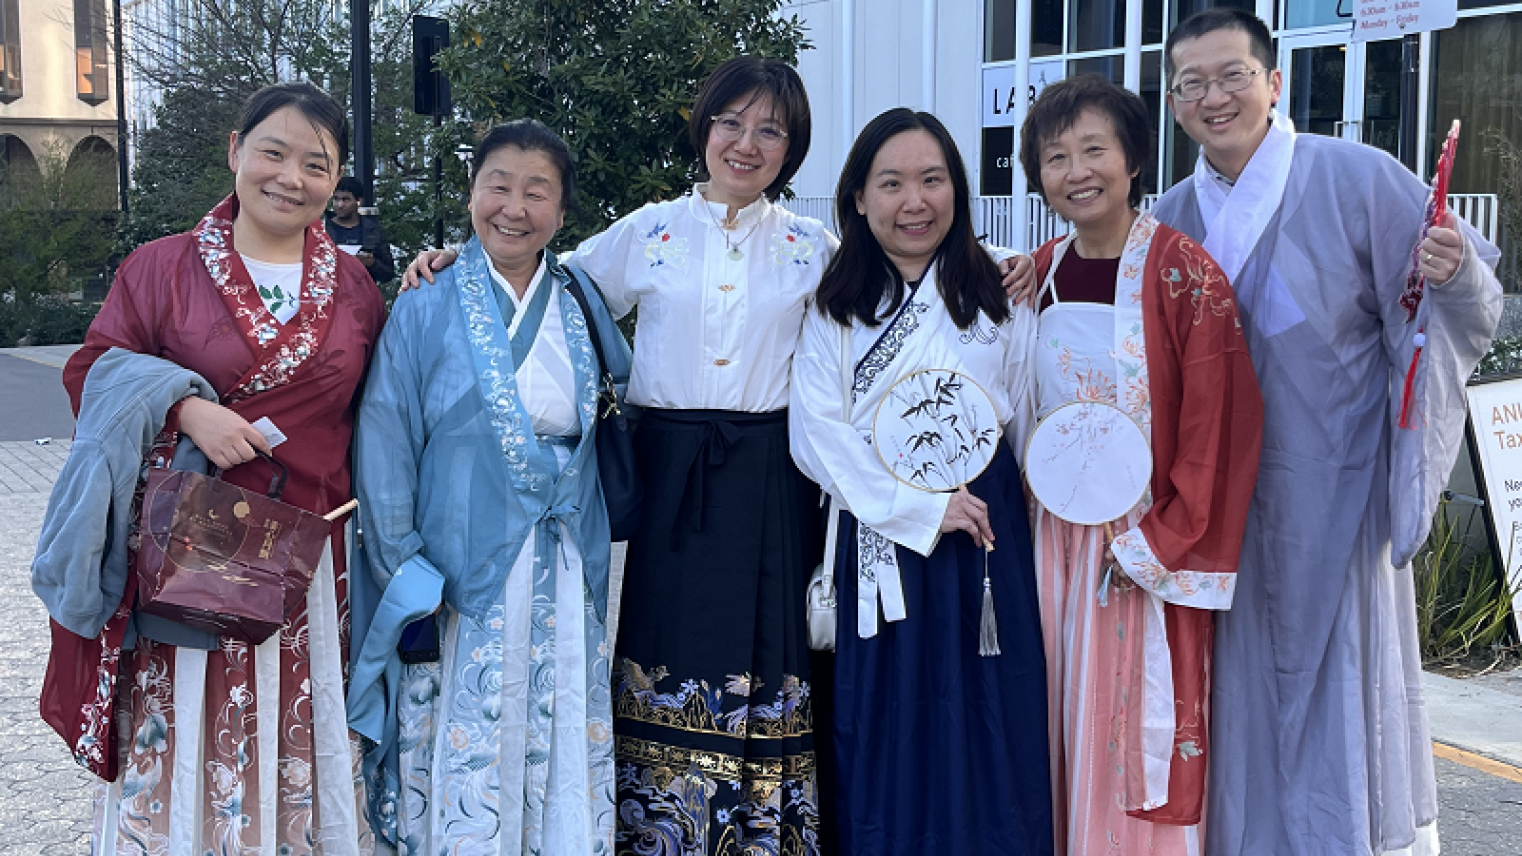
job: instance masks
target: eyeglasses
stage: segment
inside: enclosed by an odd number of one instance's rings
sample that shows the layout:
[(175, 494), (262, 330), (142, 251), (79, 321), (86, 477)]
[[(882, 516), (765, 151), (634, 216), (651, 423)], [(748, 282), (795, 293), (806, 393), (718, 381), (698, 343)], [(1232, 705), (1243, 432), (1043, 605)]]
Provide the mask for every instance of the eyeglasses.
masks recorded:
[(728, 142), (739, 142), (749, 129), (754, 145), (763, 150), (775, 150), (785, 145), (788, 137), (788, 133), (776, 124), (768, 123), (749, 128), (741, 122), (736, 114), (724, 114), (710, 117), (713, 130), (721, 140)]
[(1207, 96), (1211, 84), (1217, 85), (1222, 93), (1232, 93), (1244, 90), (1251, 85), (1256, 76), (1266, 72), (1266, 67), (1250, 70), (1242, 69), (1230, 71), (1216, 78), (1205, 79), (1191, 78), (1179, 82), (1168, 90), (1176, 100), (1182, 102), (1193, 102), (1201, 100)]

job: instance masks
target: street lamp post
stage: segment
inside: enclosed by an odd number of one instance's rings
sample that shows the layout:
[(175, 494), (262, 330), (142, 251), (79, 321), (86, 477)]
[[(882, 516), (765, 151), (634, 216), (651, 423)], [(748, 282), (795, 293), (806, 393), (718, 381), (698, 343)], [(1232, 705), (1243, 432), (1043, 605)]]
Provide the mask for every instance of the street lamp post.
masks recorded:
[(370, 198), (371, 205), (375, 204), (373, 185), (374, 167), (372, 124), (372, 102), (370, 20), (369, 0), (350, 0), (351, 22), (351, 48), (353, 135), (354, 174)]

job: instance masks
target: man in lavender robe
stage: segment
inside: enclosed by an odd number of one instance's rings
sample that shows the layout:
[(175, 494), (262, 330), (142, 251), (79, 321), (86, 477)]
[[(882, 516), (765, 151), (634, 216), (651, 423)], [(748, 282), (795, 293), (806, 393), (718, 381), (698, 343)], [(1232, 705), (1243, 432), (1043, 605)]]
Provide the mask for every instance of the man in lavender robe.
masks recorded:
[[(1217, 619), (1211, 768), (1205, 851), (1213, 856), (1341, 856), (1437, 852), (1436, 789), (1422, 693), (1411, 562), (1421, 544), (1462, 440), (1465, 380), (1489, 345), (1502, 310), (1495, 249), (1473, 230), (1449, 218), (1421, 238), (1427, 187), (1396, 161), (1371, 146), (1300, 134), (1275, 110), (1282, 83), (1266, 26), (1248, 13), (1214, 8), (1188, 19), (1170, 34), (1165, 53), (1170, 106), (1183, 129), (1203, 147), (1195, 173), (1168, 192), (1152, 211), (1161, 221), (1200, 241), (1225, 270), (1235, 290), (1264, 401), (1264, 437), (1258, 481), (1246, 532), (1235, 604)], [(1413, 321), (1400, 301), (1418, 241), (1420, 269), (1428, 284)], [(1408, 371), (1418, 342), (1424, 342), (1411, 382), (1408, 427), (1400, 427)]]

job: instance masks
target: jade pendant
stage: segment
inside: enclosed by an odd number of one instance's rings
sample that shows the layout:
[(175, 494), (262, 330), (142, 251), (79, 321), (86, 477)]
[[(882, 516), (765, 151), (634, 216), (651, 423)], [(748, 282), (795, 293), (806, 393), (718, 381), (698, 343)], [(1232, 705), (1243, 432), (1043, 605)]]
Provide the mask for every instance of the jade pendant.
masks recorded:
[(742, 260), (744, 256), (742, 252), (739, 248), (731, 248), (726, 255), (731, 261), (738, 261)]

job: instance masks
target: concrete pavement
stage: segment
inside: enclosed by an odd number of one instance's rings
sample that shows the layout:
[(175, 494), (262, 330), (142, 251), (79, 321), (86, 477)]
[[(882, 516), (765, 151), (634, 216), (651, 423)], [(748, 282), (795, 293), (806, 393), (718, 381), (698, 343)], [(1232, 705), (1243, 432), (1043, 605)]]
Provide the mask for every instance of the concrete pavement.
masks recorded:
[(60, 372), (64, 362), (78, 347), (78, 345), (30, 348), (0, 349), (0, 441), (29, 440), (40, 438), (66, 439), (72, 436), (73, 420), (66, 393), (59, 382)]

